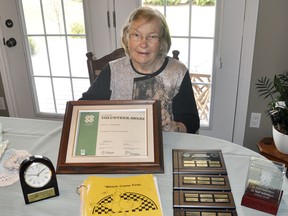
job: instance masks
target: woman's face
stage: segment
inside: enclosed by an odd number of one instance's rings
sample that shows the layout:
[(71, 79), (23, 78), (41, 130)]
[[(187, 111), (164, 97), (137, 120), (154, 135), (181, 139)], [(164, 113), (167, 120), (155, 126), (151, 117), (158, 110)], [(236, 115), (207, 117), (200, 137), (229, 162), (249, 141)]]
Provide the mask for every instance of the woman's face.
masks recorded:
[(155, 20), (152, 20), (148, 22), (145, 20), (138, 20), (131, 23), (131, 25), (128, 37), (128, 47), (131, 59), (135, 68), (141, 72), (145, 73), (149, 73), (154, 72), (148, 70), (153, 70), (158, 60), (157, 57), (159, 56), (160, 46), (159, 35), (160, 37), (160, 29), (159, 22)]

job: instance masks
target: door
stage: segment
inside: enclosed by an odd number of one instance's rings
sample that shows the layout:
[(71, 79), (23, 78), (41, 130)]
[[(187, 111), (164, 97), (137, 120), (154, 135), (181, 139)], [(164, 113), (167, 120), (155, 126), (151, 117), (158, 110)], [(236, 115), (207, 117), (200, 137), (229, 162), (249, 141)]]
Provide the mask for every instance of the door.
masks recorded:
[[(19, 22), (19, 19), (17, 11), (16, 0), (1, 0), (0, 5), (0, 11), (1, 25), (3, 32), (3, 37), (1, 37), (1, 44), (0, 42), (1, 50), (0, 56), (1, 70), (1, 75), (5, 91), (6, 98), (10, 116), (33, 118), (35, 117), (34, 112), (34, 102), (32, 96), (28, 75), (27, 62), (26, 56), (24, 51), (22, 33)], [(6, 41), (11, 38), (15, 38), (17, 44), (13, 47), (9, 47), (3, 43), (3, 40)], [(5, 23), (9, 18), (12, 21), (13, 25), (12, 27), (8, 27)]]

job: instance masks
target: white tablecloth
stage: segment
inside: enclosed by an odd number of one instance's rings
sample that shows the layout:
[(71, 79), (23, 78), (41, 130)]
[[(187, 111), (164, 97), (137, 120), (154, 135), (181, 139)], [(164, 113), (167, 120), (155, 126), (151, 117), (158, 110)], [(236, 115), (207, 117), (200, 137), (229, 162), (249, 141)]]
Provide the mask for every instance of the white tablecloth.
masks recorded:
[[(222, 140), (199, 135), (195, 135), (170, 132), (172, 133), (163, 133), (164, 156), (165, 164), (165, 174), (155, 174), (158, 181), (164, 216), (173, 216), (172, 193), (172, 149), (221, 149), (226, 163), (229, 179), (237, 210), (238, 216), (253, 216), (258, 215), (264, 216), (268, 214), (242, 206), (241, 201), (244, 191), (249, 162), (251, 156), (256, 156), (261, 157), (259, 154), (241, 146)], [(60, 196), (27, 205), (25, 204), (21, 188), (19, 181), (10, 186), (0, 187), (0, 215), (3, 216), (29, 216), (33, 215), (46, 216), (54, 216), (58, 215), (65, 216), (75, 216), (79, 215), (80, 200), (76, 192), (76, 187), (82, 183), (89, 175), (62, 175), (57, 175), (58, 184), (60, 192)], [(62, 122), (58, 121), (37, 120), (0, 117), (0, 123), (2, 123), (4, 138), (10, 141), (9, 148), (19, 150), (25, 149), (32, 154), (43, 155), (50, 158), (56, 168), (59, 147), (62, 129)], [(278, 215), (288, 216), (288, 182), (285, 177), (283, 188), (284, 192), (277, 216)]]

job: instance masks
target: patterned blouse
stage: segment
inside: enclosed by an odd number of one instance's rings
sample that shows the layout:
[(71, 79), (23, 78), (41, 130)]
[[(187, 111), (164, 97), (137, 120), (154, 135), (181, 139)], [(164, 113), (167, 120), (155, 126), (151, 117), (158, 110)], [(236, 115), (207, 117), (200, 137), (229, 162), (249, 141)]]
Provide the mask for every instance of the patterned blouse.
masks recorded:
[(186, 127), (188, 133), (195, 133), (199, 128), (199, 118), (191, 82), (188, 70), (184, 64), (177, 60), (169, 57), (166, 57), (163, 64), (159, 70), (150, 74), (142, 74), (135, 70), (129, 57), (124, 57), (110, 62), (101, 72), (97, 79), (91, 85), (87, 92), (83, 93), (81, 100), (151, 100), (149, 99), (161, 101), (162, 125), (166, 125), (170, 121), (182, 122)]

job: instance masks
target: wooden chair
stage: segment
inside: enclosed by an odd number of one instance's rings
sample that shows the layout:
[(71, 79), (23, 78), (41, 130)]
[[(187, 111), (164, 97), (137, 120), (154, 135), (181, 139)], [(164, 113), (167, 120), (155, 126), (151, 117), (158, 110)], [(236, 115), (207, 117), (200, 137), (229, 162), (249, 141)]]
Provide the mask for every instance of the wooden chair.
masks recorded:
[(106, 55), (99, 59), (95, 59), (92, 52), (89, 52), (86, 54), (87, 58), (87, 64), (89, 76), (90, 84), (94, 81), (106, 64), (111, 61), (125, 56), (125, 52), (123, 48), (118, 48), (111, 53), (107, 55)]
[[(125, 56), (125, 52), (123, 48), (118, 48), (111, 53), (102, 57), (99, 59), (95, 59), (92, 52), (89, 52), (86, 54), (87, 58), (87, 64), (89, 76), (90, 84), (95, 80), (100, 73), (101, 71), (107, 63), (111, 61)], [(179, 60), (179, 56), (178, 58), (180, 52), (177, 50), (172, 50), (173, 58)]]

